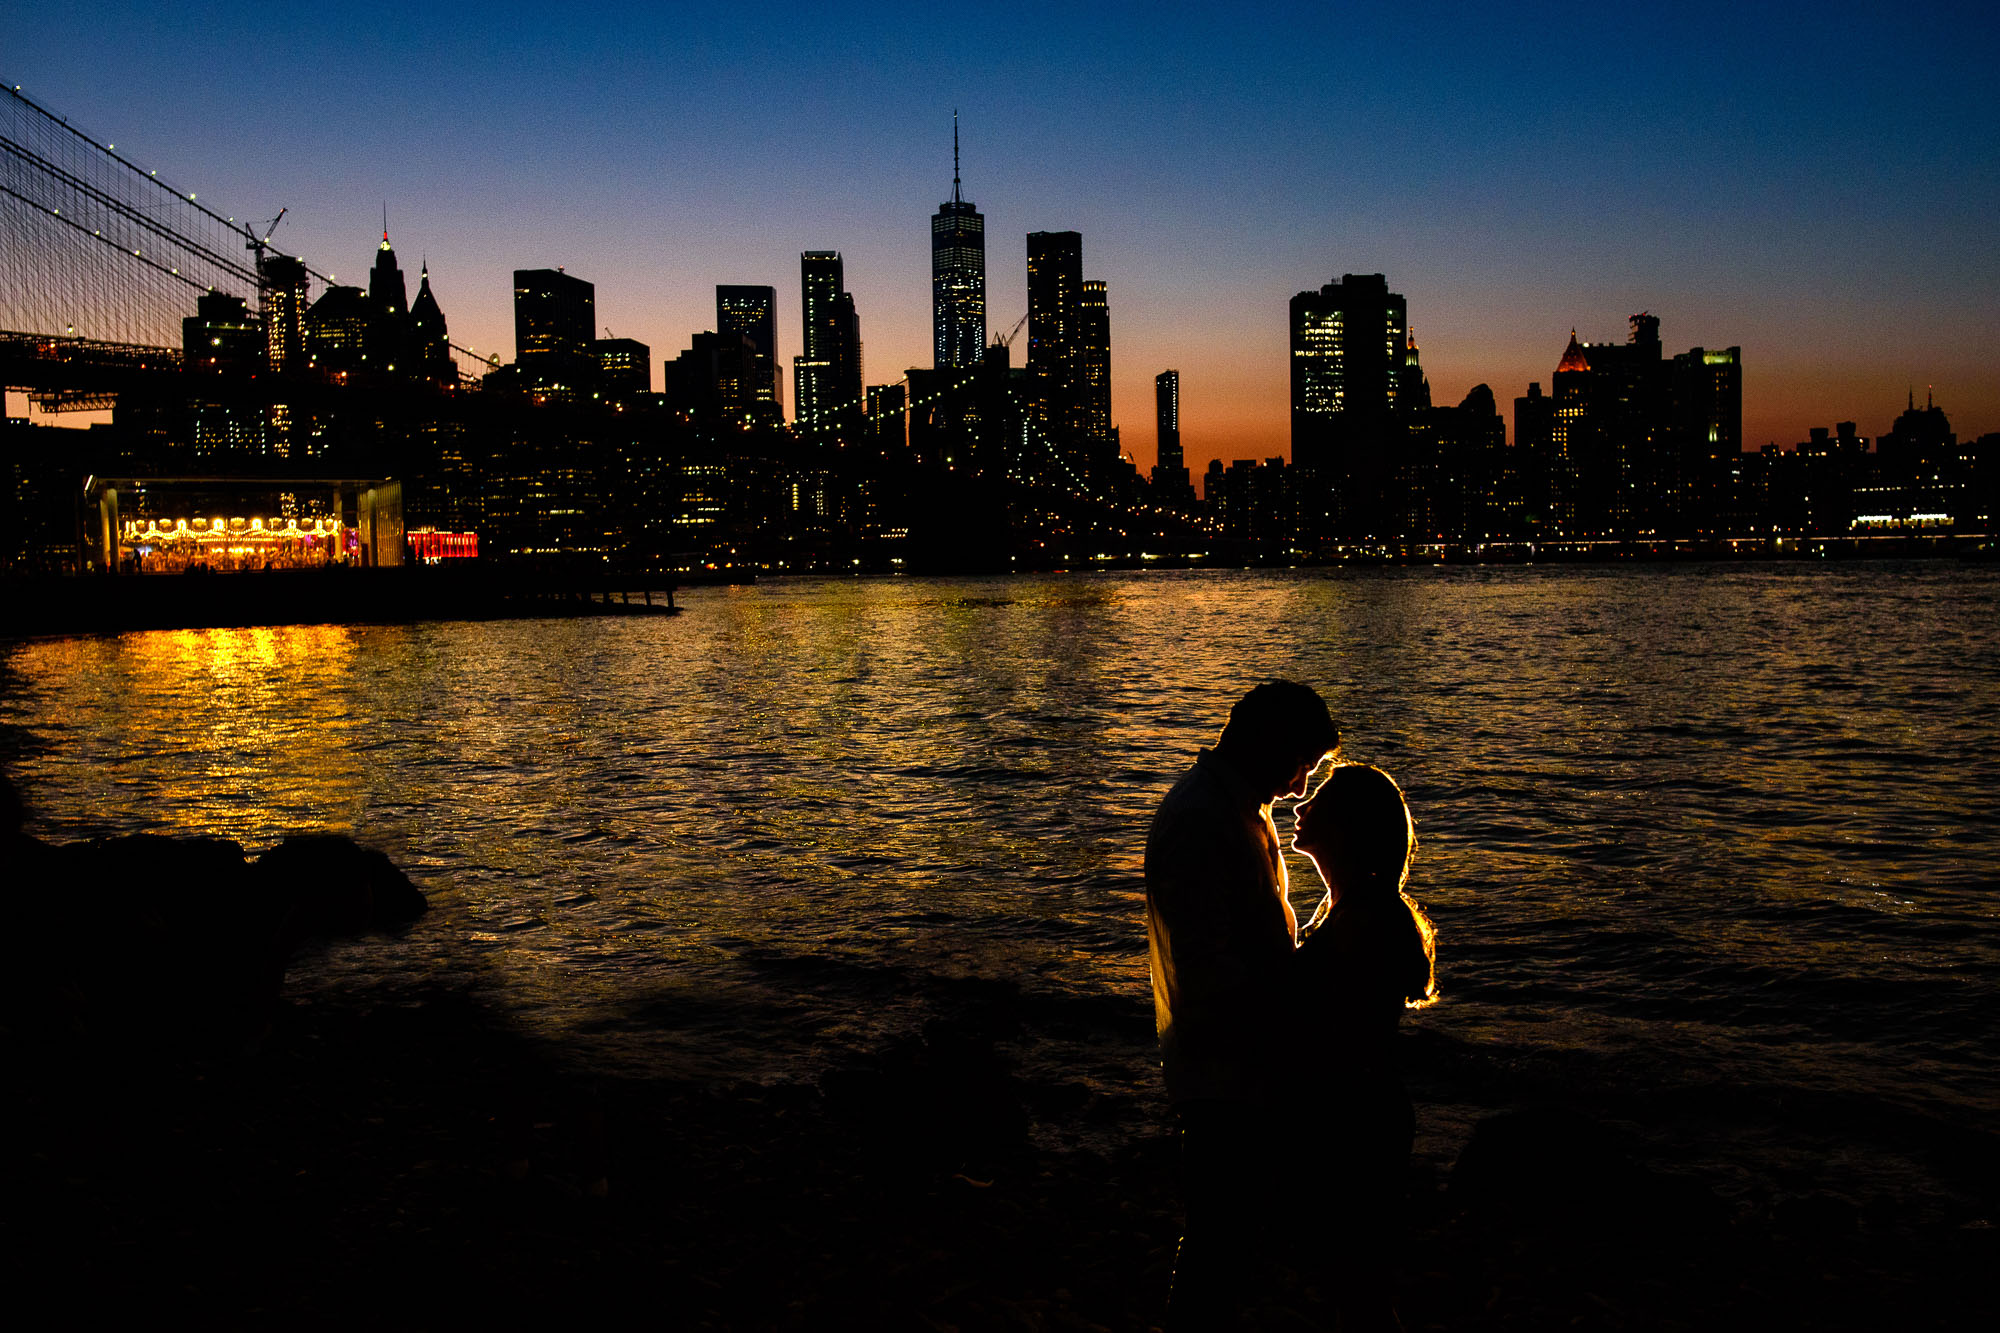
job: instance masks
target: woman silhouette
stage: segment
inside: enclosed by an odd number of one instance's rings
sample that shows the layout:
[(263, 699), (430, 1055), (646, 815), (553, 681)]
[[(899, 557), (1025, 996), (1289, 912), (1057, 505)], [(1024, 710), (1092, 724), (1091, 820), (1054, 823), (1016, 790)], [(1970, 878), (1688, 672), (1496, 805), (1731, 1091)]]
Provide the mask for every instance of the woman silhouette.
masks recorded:
[(1402, 1328), (1393, 1308), (1391, 1278), (1401, 1228), (1405, 1177), (1413, 1135), (1413, 1109), (1396, 1067), (1394, 1040), (1400, 1013), (1435, 1000), (1433, 928), (1422, 910), (1404, 891), (1416, 844), (1414, 825), (1399, 786), (1380, 768), (1345, 763), (1298, 810), (1294, 847), (1312, 860), (1328, 889), (1294, 957), (1292, 1012), (1300, 1027), (1293, 1095), (1316, 1140), (1301, 1169), (1298, 1213), (1346, 1332)]

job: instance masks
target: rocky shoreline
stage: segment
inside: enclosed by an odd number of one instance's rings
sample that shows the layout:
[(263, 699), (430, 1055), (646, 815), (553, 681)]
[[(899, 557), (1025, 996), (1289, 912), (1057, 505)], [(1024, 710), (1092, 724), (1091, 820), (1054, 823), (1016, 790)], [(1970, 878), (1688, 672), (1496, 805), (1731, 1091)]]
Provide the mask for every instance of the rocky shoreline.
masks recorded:
[[(63, 1325), (180, 1317), (216, 1326), (457, 1328), (483, 1322), (645, 1317), (681, 1329), (1146, 1329), (1160, 1321), (1179, 1217), (1165, 1107), (1105, 1107), (1017, 1076), (1000, 1029), (936, 1022), (919, 1037), (812, 1082), (725, 1086), (591, 1073), (508, 1028), (473, 997), (441, 987), (395, 1000), (323, 987), (274, 998), (248, 1042), (200, 1038), (157, 1017), (200, 1013), (185, 996), (125, 994), (122, 1003), (151, 1006), (143, 1042), (20, 1006), (19, 985), (3, 1031), (17, 1086), (6, 1102), (8, 1237), (17, 1302), (57, 1310)], [(1993, 1307), (1985, 1276), (1997, 1255), (1990, 1225), (1916, 1226), (1809, 1191), (1781, 1208), (1724, 1198), (1693, 1173), (1659, 1169), (1628, 1134), (1576, 1110), (1548, 1107), (1486, 1117), (1452, 1164), (1419, 1157), (1400, 1307), (1410, 1329), (1941, 1329), (1983, 1326)], [(1245, 1328), (1331, 1328), (1331, 1310), (1278, 1246)], [(1051, 1150), (1038, 1128), (1091, 1117), (1144, 1125), (1105, 1151)], [(16, 932), (17, 975), (58, 976), (76, 942)], [(145, 973), (151, 988), (194, 977), (185, 947)], [(392, 892), (384, 919), (347, 915), (345, 929), (395, 929)], [(133, 930), (105, 916), (71, 929)]]

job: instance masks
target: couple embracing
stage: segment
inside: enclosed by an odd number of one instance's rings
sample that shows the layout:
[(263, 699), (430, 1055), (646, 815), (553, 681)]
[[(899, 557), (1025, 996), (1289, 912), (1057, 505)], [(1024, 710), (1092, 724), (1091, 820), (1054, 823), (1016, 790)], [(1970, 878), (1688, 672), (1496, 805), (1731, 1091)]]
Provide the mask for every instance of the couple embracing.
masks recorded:
[(1302, 684), (1271, 680), (1237, 702), (1219, 739), (1170, 790), (1153, 821), (1145, 856), (1150, 962), (1162, 1064), (1180, 1130), (1186, 1219), (1167, 1313), (1169, 1330), (1224, 1328), (1247, 1306), (1261, 1253), (1280, 1239), (1340, 1312), (1344, 1330), (1399, 1328), (1390, 1286), (1413, 1125), (1411, 1106), (1395, 1067), (1393, 1043), (1400, 1012), (1435, 998), (1431, 923), (1403, 890), (1416, 841), (1403, 793), (1385, 772), (1363, 764), (1342, 764), (1297, 808), (1293, 846), (1313, 860), (1327, 891), (1304, 928), (1293, 911), (1273, 801), (1304, 796), (1314, 770), (1339, 751), (1340, 735), (1320, 695)]

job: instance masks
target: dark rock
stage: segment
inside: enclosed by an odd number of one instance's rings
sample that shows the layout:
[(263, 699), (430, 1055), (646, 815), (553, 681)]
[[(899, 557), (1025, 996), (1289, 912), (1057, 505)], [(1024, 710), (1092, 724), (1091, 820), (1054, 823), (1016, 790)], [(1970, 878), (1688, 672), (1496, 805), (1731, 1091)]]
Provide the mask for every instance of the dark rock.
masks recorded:
[(290, 933), (296, 938), (384, 928), (414, 920), (428, 909), (424, 896), (384, 853), (358, 845), (350, 837), (334, 834), (311, 834), (288, 837), (256, 859), (255, 873), (261, 881), (285, 894), (291, 905)]
[(232, 935), (246, 928), (260, 933), (278, 915), (278, 904), (252, 884), (243, 847), (233, 840), (211, 837), (179, 837), (157, 834), (138, 834), (103, 839), (59, 849), (73, 884), (89, 902), (115, 905), (169, 934), (184, 935), (219, 927)]
[(15, 958), (4, 979), (9, 1032), (23, 1050), (61, 1061), (84, 1061), (113, 1051), (127, 1058), (240, 1045), (268, 1008), (283, 974), (282, 958), (272, 957), (271, 938), (283, 904), (260, 897), (250, 879), (242, 848), (230, 840), (142, 834), (64, 845), (17, 837), (9, 860), (22, 871), (15, 909)]
[(51, 844), (17, 833), (1, 836), (15, 893), (12, 904), (11, 963), (0, 975), (0, 1029), (20, 1052), (59, 1065), (101, 1061), (106, 1054), (145, 1059), (231, 1053), (255, 1044), (268, 1031), (291, 952), (306, 937), (393, 925), (422, 914), (425, 899), (385, 856), (337, 835), (290, 838), (252, 865), (237, 842), (220, 838), (137, 834), (73, 844)]

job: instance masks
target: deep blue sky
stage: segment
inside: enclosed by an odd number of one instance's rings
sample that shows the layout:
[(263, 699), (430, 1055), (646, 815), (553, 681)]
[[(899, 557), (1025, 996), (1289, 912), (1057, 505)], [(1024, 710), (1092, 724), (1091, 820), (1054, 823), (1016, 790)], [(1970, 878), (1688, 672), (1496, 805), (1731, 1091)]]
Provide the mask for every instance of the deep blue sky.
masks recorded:
[(456, 341), (512, 358), (511, 269), (560, 265), (596, 283), (600, 323), (669, 359), (712, 322), (716, 282), (768, 283), (779, 288), (781, 355), (798, 351), (798, 251), (840, 249), (860, 314), (871, 383), (930, 362), (928, 216), (950, 192), (950, 113), (962, 114), (965, 191), (988, 219), (989, 324), (1004, 332), (1025, 312), (1025, 232), (1074, 228), (1084, 235), (1085, 276), (1110, 283), (1115, 417), (1141, 465), (1153, 462), (1151, 376), (1181, 370), (1188, 461), (1287, 453), (1286, 300), (1345, 272), (1384, 272), (1407, 298), (1436, 399), (1453, 402), (1482, 380), (1508, 401), (1552, 372), (1573, 326), (1587, 341), (1622, 340), (1629, 313), (1659, 314), (1667, 347), (1742, 346), (1748, 442), (1801, 440), (1809, 426), (1853, 418), (1872, 436), (1929, 383), (1962, 435), (2000, 430), (2000, 35), (1992, 5), (1430, 7), (1239, 5), (1185, 13), (1157, 5), (724, 6), (326, 3), (306, 8), (0, 0), (0, 77), (185, 190), (241, 218), (290, 211), (275, 241), (345, 280), (362, 281), (388, 203), (391, 234), (412, 280), (424, 255)]

